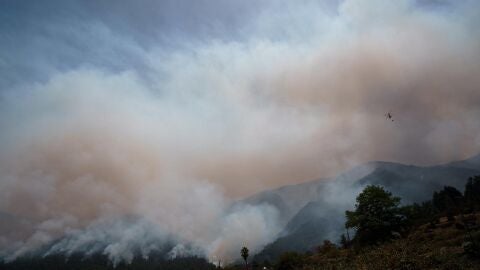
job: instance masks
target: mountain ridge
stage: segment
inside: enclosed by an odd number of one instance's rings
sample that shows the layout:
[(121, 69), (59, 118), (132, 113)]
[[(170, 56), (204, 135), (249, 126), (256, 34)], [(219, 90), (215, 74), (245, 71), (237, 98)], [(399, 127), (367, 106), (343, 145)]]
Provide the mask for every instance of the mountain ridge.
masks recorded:
[[(402, 204), (421, 202), (428, 199), (433, 191), (441, 189), (445, 185), (453, 186), (460, 189), (465, 185), (468, 177), (480, 174), (480, 154), (464, 160), (456, 161), (438, 165), (426, 166), (409, 165), (391, 162), (374, 161), (356, 166), (351, 169), (341, 173), (337, 176), (329, 179), (317, 186), (317, 197), (308, 202), (293, 215), (286, 223), (283, 230), (275, 241), (266, 246), (263, 251), (256, 255), (256, 259), (260, 261), (267, 260), (274, 260), (282, 253), (288, 251), (306, 252), (327, 239), (336, 242), (344, 231), (344, 211), (352, 208), (355, 203), (355, 197), (365, 186), (373, 184), (383, 186), (395, 195), (402, 198)], [(309, 183), (313, 184), (319, 182), (314, 180)], [(262, 194), (268, 194), (265, 190)]]

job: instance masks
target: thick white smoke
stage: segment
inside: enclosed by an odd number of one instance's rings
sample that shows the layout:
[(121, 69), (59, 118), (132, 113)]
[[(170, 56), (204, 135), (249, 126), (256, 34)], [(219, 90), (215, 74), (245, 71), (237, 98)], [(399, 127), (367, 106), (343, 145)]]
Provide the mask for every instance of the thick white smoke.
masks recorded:
[[(132, 260), (135, 250), (146, 256), (153, 251), (165, 251), (172, 256), (190, 254), (203, 255), (213, 260), (230, 260), (238, 258), (240, 247), (247, 244), (253, 254), (273, 240), (281, 230), (277, 210), (268, 205), (230, 207), (232, 200), (264, 188), (331, 175), (351, 165), (371, 160), (387, 160), (426, 164), (467, 157), (480, 149), (480, 107), (480, 45), (475, 10), (480, 10), (475, 2), (448, 3), (436, 9), (411, 1), (360, 1), (343, 1), (333, 12), (312, 1), (267, 8), (244, 27), (245, 38), (238, 41), (211, 40), (188, 44), (183, 48), (166, 53), (161, 46), (145, 48), (125, 37), (106, 31), (114, 42), (134, 52), (143, 69), (130, 68), (127, 64), (118, 71), (87, 65), (70, 70), (53, 72), (46, 82), (20, 85), (3, 93), (0, 102), (0, 213), (6, 222), (0, 235), (1, 252), (10, 260), (43, 247), (47, 252), (74, 252), (88, 249), (105, 253), (115, 262)], [(388, 111), (393, 111), (395, 122), (385, 121), (383, 114)]]

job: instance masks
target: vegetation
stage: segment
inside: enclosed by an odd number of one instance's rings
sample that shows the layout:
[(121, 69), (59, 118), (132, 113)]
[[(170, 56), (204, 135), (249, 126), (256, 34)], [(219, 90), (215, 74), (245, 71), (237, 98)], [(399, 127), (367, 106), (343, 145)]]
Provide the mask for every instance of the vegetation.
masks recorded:
[(249, 251), (247, 247), (244, 246), (241, 250), (241, 256), (245, 262), (246, 269), (248, 269), (248, 262), (247, 260), (249, 255)]
[(464, 195), (465, 207), (467, 211), (474, 212), (479, 210), (480, 206), (480, 176), (476, 176), (468, 179), (465, 189)]
[[(348, 232), (339, 239), (340, 246), (326, 240), (313, 251), (302, 254), (291, 252), (284, 253), (275, 263), (254, 261), (248, 264), (249, 251), (247, 247), (242, 248), (240, 254), (246, 265), (229, 265), (223, 269), (239, 270), (245, 268), (249, 269), (302, 270), (325, 269), (434, 269), (480, 269), (480, 216), (477, 212), (480, 208), (480, 175), (468, 179), (463, 193), (453, 187), (446, 186), (441, 190), (433, 193), (431, 201), (400, 206), (401, 200), (382, 187), (372, 185), (368, 186), (358, 195), (353, 211), (346, 211), (346, 228), (355, 231), (354, 236), (351, 240)], [(77, 254), (69, 258), (59, 255), (43, 258), (23, 258), (8, 264), (0, 264), (0, 269), (12, 269), (16, 270), (31, 269), (114, 269), (112, 265), (104, 255), (98, 255), (85, 258)], [(167, 261), (160, 256), (153, 256), (148, 259), (137, 258), (130, 264), (120, 264), (115, 269), (139, 269), (145, 270), (156, 269), (168, 270), (185, 269), (215, 269), (215, 266), (200, 258), (181, 258)]]
[(401, 214), (399, 206), (400, 202), (400, 198), (392, 196), (390, 192), (386, 191), (383, 187), (371, 185), (366, 187), (356, 200), (355, 211), (346, 211), (346, 216), (347, 220), (345, 224), (347, 228), (352, 228), (356, 230), (355, 243), (361, 245), (374, 244), (385, 240), (391, 237), (391, 235), (399, 232), (405, 224), (405, 216)]
[[(441, 190), (433, 193), (431, 201), (400, 206), (400, 198), (394, 196), (382, 187), (372, 185), (365, 188), (357, 197), (354, 211), (346, 211), (346, 227), (356, 232), (352, 240), (348, 235), (342, 235), (338, 245), (326, 240), (314, 251), (303, 254), (292, 252), (286, 252), (272, 265), (267, 262), (255, 264), (251, 269), (269, 269), (284, 270), (297, 269), (302, 270), (325, 269), (430, 269), (480, 269), (480, 216), (477, 212), (480, 208), (480, 176), (468, 178), (463, 195), (457, 188), (446, 186)], [(232, 266), (227, 269), (241, 269), (238, 267)]]
[(40, 257), (24, 258), (18, 259), (10, 263), (0, 263), (0, 269), (19, 270), (105, 270), (190, 270), (211, 270), (216, 269), (215, 265), (208, 262), (205, 259), (196, 257), (180, 258), (169, 260), (163, 258), (163, 256), (152, 256), (148, 259), (144, 259), (140, 257), (135, 258), (130, 264), (122, 263), (116, 266), (113, 265), (107, 256), (99, 254), (85, 258), (83, 255), (77, 254), (67, 258), (63, 255), (52, 255), (45, 257)]

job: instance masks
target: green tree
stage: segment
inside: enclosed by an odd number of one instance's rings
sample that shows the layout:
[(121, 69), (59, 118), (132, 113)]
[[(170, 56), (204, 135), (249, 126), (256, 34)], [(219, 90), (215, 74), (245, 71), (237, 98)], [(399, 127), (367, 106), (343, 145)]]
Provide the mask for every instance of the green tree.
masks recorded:
[(241, 257), (244, 259), (245, 263), (246, 269), (248, 269), (248, 265), (247, 260), (249, 255), (249, 251), (248, 248), (244, 246), (243, 248), (242, 246), (241, 253)]
[(369, 185), (357, 196), (356, 200), (355, 211), (346, 211), (346, 216), (347, 220), (345, 226), (348, 228), (353, 228), (356, 230), (356, 234), (354, 238), (355, 243), (362, 245), (372, 244), (383, 241), (391, 237), (393, 232), (401, 230), (405, 222), (405, 218), (401, 213), (399, 208), (400, 198), (395, 197), (381, 186)]
[(424, 224), (429, 222), (435, 219), (436, 212), (433, 206), (431, 201), (425, 201), (420, 204), (414, 203), (410, 205), (406, 205), (401, 207), (401, 213), (405, 216), (409, 226), (415, 226)]

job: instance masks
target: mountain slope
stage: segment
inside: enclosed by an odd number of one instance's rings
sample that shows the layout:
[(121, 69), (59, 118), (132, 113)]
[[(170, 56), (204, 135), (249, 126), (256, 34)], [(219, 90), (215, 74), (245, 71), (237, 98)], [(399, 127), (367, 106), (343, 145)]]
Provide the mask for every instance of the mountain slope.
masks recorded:
[(450, 185), (462, 190), (469, 176), (480, 175), (480, 155), (469, 159), (436, 166), (423, 167), (386, 162), (371, 162), (355, 168), (334, 178), (322, 182), (321, 184), (317, 181), (312, 182), (319, 188), (317, 197), (300, 209), (297, 214), (292, 217), (278, 239), (266, 247), (256, 258), (261, 261), (266, 259), (273, 260), (286, 251), (295, 251), (304, 252), (313, 248), (326, 239), (337, 241), (340, 235), (345, 232), (344, 225), (344, 211), (353, 207), (355, 203), (355, 197), (364, 187), (370, 184), (380, 185), (403, 199), (402, 203), (420, 202), (429, 199), (435, 190), (439, 190), (446, 185)]
[[(339, 186), (331, 186), (332, 179), (317, 179), (312, 181), (294, 185), (290, 185), (258, 193), (251, 196), (236, 203), (254, 205), (269, 204), (277, 208), (280, 213), (280, 218), (283, 226), (285, 226), (291, 218), (299, 212), (299, 210), (309, 203), (316, 201), (325, 194), (328, 193), (335, 192), (331, 189), (335, 189)], [(363, 164), (365, 165), (358, 166), (337, 176), (334, 179), (344, 184), (349, 183), (354, 183), (359, 178), (367, 175), (372, 172), (374, 168), (369, 164)]]

